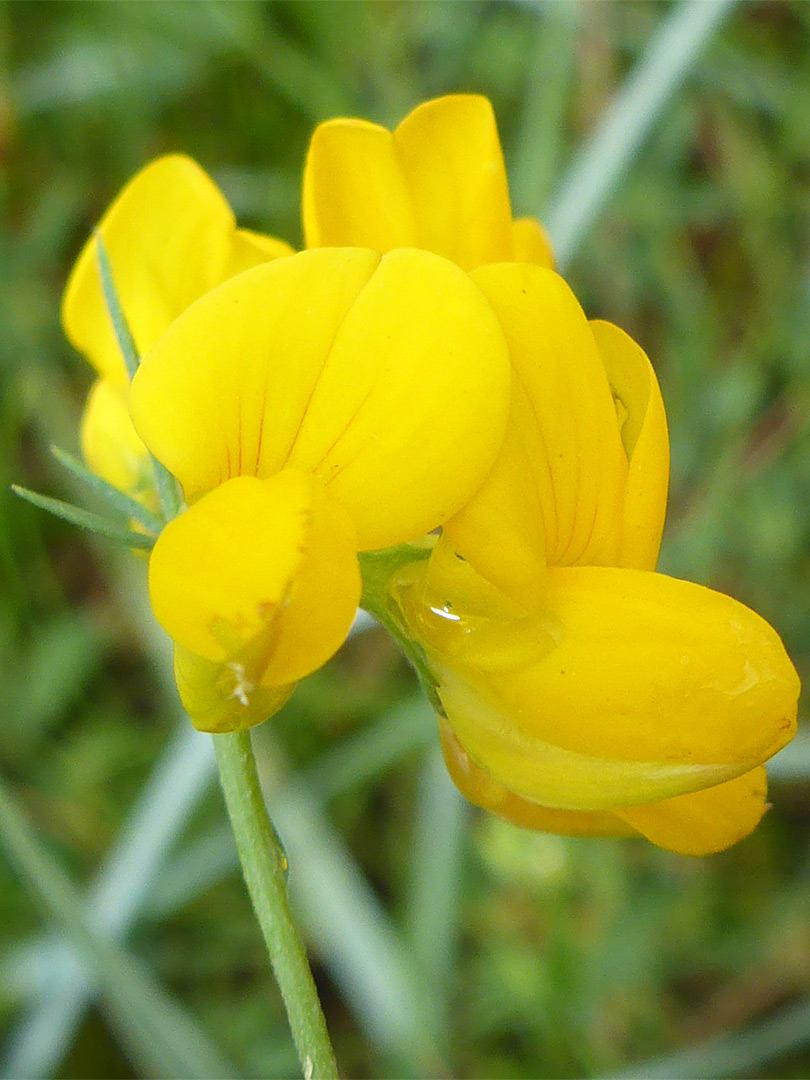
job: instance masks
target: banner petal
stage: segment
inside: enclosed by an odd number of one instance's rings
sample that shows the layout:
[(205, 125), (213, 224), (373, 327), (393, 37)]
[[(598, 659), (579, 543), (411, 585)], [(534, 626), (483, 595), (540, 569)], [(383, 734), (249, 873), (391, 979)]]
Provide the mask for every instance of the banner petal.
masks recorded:
[(205, 296), (176, 321), (141, 366), (132, 384), (131, 409), (136, 428), (152, 452), (181, 482), (189, 502), (234, 475), (269, 476), (288, 465), (317, 475), (356, 522), (360, 551), (410, 541), (439, 525), (469, 498), (493, 464), (503, 438), (509, 404), (510, 367), (502, 332), (479, 288), (457, 266), (426, 251), (399, 249), (383, 257), (362, 249), (325, 248), (306, 252), (246, 272)]

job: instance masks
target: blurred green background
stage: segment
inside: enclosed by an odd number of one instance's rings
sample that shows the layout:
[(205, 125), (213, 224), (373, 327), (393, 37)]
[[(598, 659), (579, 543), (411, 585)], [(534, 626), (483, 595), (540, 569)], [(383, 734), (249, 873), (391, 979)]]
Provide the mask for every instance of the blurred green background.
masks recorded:
[[(810, 639), (810, 5), (803, 2), (671, 5), (653, 2), (351, 2), (13, 2), (0, 4), (0, 762), (12, 796), (0, 799), (0, 1076), (295, 1076), (297, 1065), (229, 839), (205, 737), (195, 738), (179, 714), (164, 643), (144, 605), (143, 564), (13, 499), (11, 481), (65, 498), (78, 495), (47, 452), (52, 441), (75, 453), (77, 416), (92, 373), (62, 340), (59, 298), (72, 259), (117, 189), (147, 160), (173, 149), (190, 153), (217, 179), (243, 223), (300, 243), (299, 184), (308, 135), (319, 120), (343, 113), (394, 124), (420, 100), (454, 89), (488, 94), (499, 118), (516, 211), (544, 216), (562, 243), (566, 273), (589, 314), (618, 322), (645, 346), (659, 373), (671, 427), (674, 483), (661, 568), (725, 590), (759, 610), (782, 634), (802, 674), (809, 672)], [(434, 723), (394, 645), (375, 630), (358, 635), (256, 736), (263, 778), (292, 866), (290, 880), (344, 1077), (808, 1076), (810, 1068), (810, 747), (801, 739), (773, 765), (771, 811), (754, 835), (725, 854), (699, 861), (666, 854), (641, 841), (568, 840), (523, 832), (465, 806), (437, 762)], [(605, 130), (610, 111), (654, 42), (660, 49), (624, 113)], [(665, 94), (667, 64), (681, 49), (681, 80)]]

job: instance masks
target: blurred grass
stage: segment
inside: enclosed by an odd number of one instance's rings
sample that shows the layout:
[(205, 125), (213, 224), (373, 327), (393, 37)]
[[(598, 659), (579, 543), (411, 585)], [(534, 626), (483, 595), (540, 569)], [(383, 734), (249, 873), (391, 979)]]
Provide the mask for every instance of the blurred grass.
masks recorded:
[[(319, 120), (343, 111), (394, 124), (418, 100), (453, 89), (487, 92), (498, 113), (519, 212), (546, 212), (574, 155), (670, 10), (660, 3), (308, 2), (40, 3), (0, 3), (0, 666), (4, 691), (0, 767), (48, 850), (77, 887), (89, 884), (115, 842), (157, 758), (172, 737), (176, 706), (121, 584), (119, 561), (8, 494), (11, 481), (62, 497), (66, 480), (44, 451), (49, 440), (76, 452), (75, 418), (91, 374), (64, 343), (58, 325), (59, 296), (72, 258), (117, 188), (147, 159), (172, 148), (190, 152), (219, 180), (243, 222), (299, 243), (298, 188), (308, 133)], [(316, 880), (315, 912), (356, 917), (310, 925), (318, 975), (344, 1075), (578, 1076), (616, 1073), (655, 1057), (657, 1074), (806, 1076), (810, 1068), (810, 926), (808, 922), (810, 783), (806, 754), (777, 770), (771, 813), (753, 837), (720, 857), (693, 862), (629, 842), (575, 841), (526, 833), (476, 813), (460, 832), (411, 712), (412, 680), (390, 643), (374, 632), (352, 642), (329, 668), (305, 683), (260, 743), (266, 770), (290, 772), (306, 800), (288, 820), (305, 843), (313, 804), (310, 854), (295, 854), (292, 875), (342, 868)], [(802, 2), (738, 4), (659, 117), (567, 272), (589, 314), (617, 321), (645, 345), (661, 377), (673, 439), (673, 486), (663, 568), (726, 589), (776, 624), (805, 677), (810, 653), (810, 142), (810, 8)], [(218, 794), (209, 789), (162, 861), (129, 941), (135, 958), (246, 1075), (288, 1076), (295, 1065), (246, 899), (223, 834)], [(35, 998), (14, 958), (40, 933), (40, 916), (9, 862), (0, 857), (0, 1029), (12, 1032)], [(148, 1075), (132, 1040), (94, 1006), (55, 1071), (65, 1077)], [(422, 971), (436, 1049), (426, 1060), (409, 1049), (399, 946)], [(361, 907), (341, 906), (340, 881), (364, 898)], [(392, 969), (367, 945), (385, 942)], [(397, 1045), (386, 1035), (399, 1021), (406, 1026)]]

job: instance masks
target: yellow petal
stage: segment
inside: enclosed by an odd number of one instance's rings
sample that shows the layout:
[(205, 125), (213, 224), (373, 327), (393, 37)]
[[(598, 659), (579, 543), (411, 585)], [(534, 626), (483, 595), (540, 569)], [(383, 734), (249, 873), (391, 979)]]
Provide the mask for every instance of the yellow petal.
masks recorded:
[(456, 660), (466, 668), (473, 666), (482, 673), (492, 670), (509, 672), (517, 666), (537, 662), (556, 646), (556, 638), (548, 632), (547, 623), (542, 613), (528, 613), (526, 608), (478, 574), (466, 560), (460, 558), (443, 531), (429, 558), (399, 567), (388, 584), (404, 615), (411, 637), (426, 644), (431, 654), (436, 654), (451, 667)]
[(492, 465), (502, 441), (509, 404), (510, 368), (502, 333), (489, 306), (470, 278), (449, 262), (422, 250), (401, 249), (388, 253), (338, 329), (329, 358), (313, 394), (290, 457), (291, 464), (318, 472), (332, 495), (349, 509), (358, 529), (360, 549), (381, 548), (417, 538), (446, 520), (469, 498)]
[[(469, 269), (486, 262), (507, 260), (513, 257), (513, 234), (507, 181), (494, 115), (487, 99), (472, 95), (450, 95), (421, 104), (392, 133), (377, 125), (358, 120), (340, 119), (321, 124), (313, 135), (306, 163), (303, 198), (306, 246), (364, 245), (381, 252), (412, 245), (435, 252)], [(521, 225), (518, 236), (536, 255), (542, 244)]]
[(135, 431), (130, 419), (124, 394), (104, 380), (97, 380), (88, 396), (81, 422), (80, 441), (82, 453), (90, 469), (121, 491), (138, 496), (151, 491), (153, 480), (152, 466), (148, 450)]
[[(583, 311), (563, 279), (547, 269), (526, 264), (503, 264), (480, 268), (472, 275), (493, 307), (507, 338), (514, 374), (512, 404), (502, 456), (476, 496), (447, 530), (460, 553), (517, 599), (522, 596), (527, 607), (539, 601), (543, 565), (610, 562), (617, 556), (627, 465), (618, 430), (613, 400), (601, 358)], [(531, 564), (525, 553), (535, 556)]]
[[(247, 257), (250, 246), (243, 238), (234, 240), (234, 216), (218, 188), (195, 162), (181, 155), (171, 155), (152, 162), (125, 186), (98, 226), (110, 259), (116, 289), (140, 355), (145, 355), (167, 327), (191, 302), (227, 277), (232, 259), (242, 268), (277, 256), (254, 244), (252, 260)], [(63, 302), (63, 323), (70, 342), (89, 359), (103, 377), (123, 389), (129, 381), (105, 305), (97, 265), (97, 245), (92, 237), (83, 249), (70, 276)]]
[(153, 453), (180, 479), (189, 502), (233, 475), (270, 476), (287, 464), (322, 477), (330, 494), (349, 511), (357, 527), (360, 549), (384, 547), (410, 540), (436, 527), (468, 499), (492, 464), (503, 436), (509, 397), (509, 364), (502, 332), (483, 296), (467, 275), (452, 264), (427, 252), (400, 248), (381, 259), (371, 251), (332, 248), (306, 252), (245, 272), (200, 300), (172, 326), (139, 369), (130, 392), (134, 425)]
[(657, 562), (666, 511), (669, 476), (669, 444), (665, 411), (656, 375), (646, 354), (624, 331), (607, 322), (593, 321), (591, 327), (603, 359), (621, 422), (621, 435), (629, 463), (623, 518), (622, 536), (618, 565), (653, 571)]
[[(416, 588), (399, 598), (414, 634), (426, 649), (448, 717), (462, 745), (475, 762), (516, 795), (547, 806), (573, 810), (613, 809), (646, 803), (719, 784), (753, 768), (781, 748), (794, 734), (799, 681), (777, 635), (759, 616), (732, 599), (696, 585), (644, 571), (595, 567), (549, 568), (544, 612), (516, 638), (513, 623), (470, 618), (450, 595), (452, 617), (420, 602)], [(498, 661), (486, 666), (479, 636)], [(509, 648), (513, 649), (513, 666), (507, 664)]]
[(220, 733), (247, 729), (273, 716), (287, 702), (296, 685), (283, 686), (254, 686), (247, 688), (242, 673), (233, 664), (217, 663), (198, 656), (179, 645), (174, 646), (174, 673), (182, 703), (196, 729), (208, 732)]
[(380, 263), (376, 253), (351, 249), (321, 249), (268, 263), (232, 279), (200, 300), (177, 320), (141, 365), (131, 385), (130, 408), (135, 426), (153, 453), (180, 480), (188, 503), (233, 475), (271, 476), (285, 465), (340, 324)]
[(750, 834), (758, 824), (767, 809), (767, 776), (765, 768), (761, 766), (724, 784), (659, 802), (615, 811), (616, 815), (658, 846), (686, 855), (704, 855), (724, 850)]
[(165, 527), (151, 554), (149, 572), (150, 595), (156, 618), (177, 644), (204, 660), (229, 667), (241, 682), (243, 698), (249, 699), (255, 687), (282, 687), (313, 671), (332, 656), (348, 633), (361, 592), (353, 525), (343, 509), (326, 496), (319, 481), (290, 469), (266, 480), (240, 476), (221, 485)]
[(765, 768), (761, 766), (724, 784), (642, 806), (612, 811), (580, 811), (549, 808), (520, 798), (476, 765), (461, 745), (446, 721), (440, 720), (441, 743), (448, 770), (454, 783), (470, 802), (523, 828), (571, 836), (628, 836), (641, 834), (658, 846), (684, 855), (706, 855), (726, 849), (751, 833), (766, 811), (767, 778)]
[(514, 220), (512, 227), (512, 260), (519, 262), (527, 262), (536, 264), (554, 270), (554, 258), (550, 240), (543, 226), (533, 218), (525, 217)]
[(637, 831), (610, 811), (574, 811), (549, 808), (520, 798), (474, 763), (457, 739), (448, 723), (440, 718), (439, 724), (442, 749), (448, 771), (455, 785), (470, 802), (523, 828), (572, 836), (613, 836), (632, 835)]
[[(550, 475), (545, 468), (544, 447), (540, 446), (532, 427), (535, 413), (517, 372), (512, 385), (512, 397), (505, 438), (494, 466), (472, 498), (444, 526), (443, 533), (461, 555), (485, 578), (527, 609), (534, 609), (541, 605), (545, 586), (546, 538), (542, 492), (550, 489)], [(553, 515), (552, 500), (546, 498), (546, 518)]]
[(337, 119), (318, 125), (312, 137), (305, 167), (303, 191), (303, 216), (306, 245), (310, 248), (329, 246), (363, 246), (383, 253), (394, 248), (416, 246), (416, 235), (412, 207), (392, 133), (378, 125), (355, 119)]
[(488, 99), (474, 95), (449, 95), (421, 104), (401, 123), (394, 133), (396, 149), (412, 204), (416, 229), (416, 243), (452, 260), (468, 270), (485, 263), (512, 258), (512, 222), (507, 179), (494, 115)]
[(245, 229), (235, 229), (230, 242), (228, 257), (221, 280), (225, 280), (239, 273), (268, 261), (294, 254), (294, 249), (285, 242), (270, 236)]

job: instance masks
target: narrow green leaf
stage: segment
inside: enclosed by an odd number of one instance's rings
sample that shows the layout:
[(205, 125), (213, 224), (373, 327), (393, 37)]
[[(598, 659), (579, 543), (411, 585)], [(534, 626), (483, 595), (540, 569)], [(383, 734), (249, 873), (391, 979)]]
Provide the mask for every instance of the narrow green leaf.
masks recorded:
[[(105, 302), (114, 330), (116, 338), (122, 353), (130, 379), (134, 377), (140, 363), (140, 358), (130, 329), (118, 296), (108, 255), (100, 234), (96, 231), (95, 235), (99, 270)], [(168, 470), (153, 457), (152, 459), (161, 510), (164, 520), (168, 521), (176, 516), (180, 508), (180, 497), (176, 480)]]
[(14, 723), (0, 724), (0, 749), (15, 758), (30, 754), (52, 732), (53, 726), (63, 719), (67, 710), (78, 701), (103, 662), (108, 643), (93, 621), (68, 610), (63, 610), (40, 620), (38, 631), (7, 668), (4, 677), (4, 706), (7, 716), (14, 716)]
[(136, 499), (128, 495), (85, 467), (79, 460), (53, 444), (51, 451), (55, 458), (68, 470), (108, 503), (113, 510), (126, 517), (134, 518), (155, 536), (161, 531), (163, 522)]
[(18, 485), (11, 485), (11, 490), (18, 496), (32, 504), (53, 514), (72, 524), (98, 534), (123, 543), (132, 548), (150, 550), (154, 545), (154, 537), (131, 530), (125, 525), (111, 522), (97, 514), (83, 510), (68, 503), (35, 493)]
[(104, 299), (112, 324), (116, 339), (122, 354), (130, 379), (134, 377), (140, 362), (136, 346), (119, 300), (108, 255), (100, 233), (97, 230), (94, 234), (96, 242), (98, 265)]
[(189, 1014), (154, 979), (145, 967), (113, 942), (99, 935), (89, 921), (83, 900), (73, 884), (55, 860), (41, 845), (24, 813), (4, 781), (0, 778), (0, 844), (47, 913), (61, 925), (70, 937), (83, 962), (95, 972), (116, 1025), (122, 1027), (127, 1045), (137, 1046), (138, 1061), (150, 1063), (150, 1072), (167, 1077), (232, 1077), (236, 1072)]

